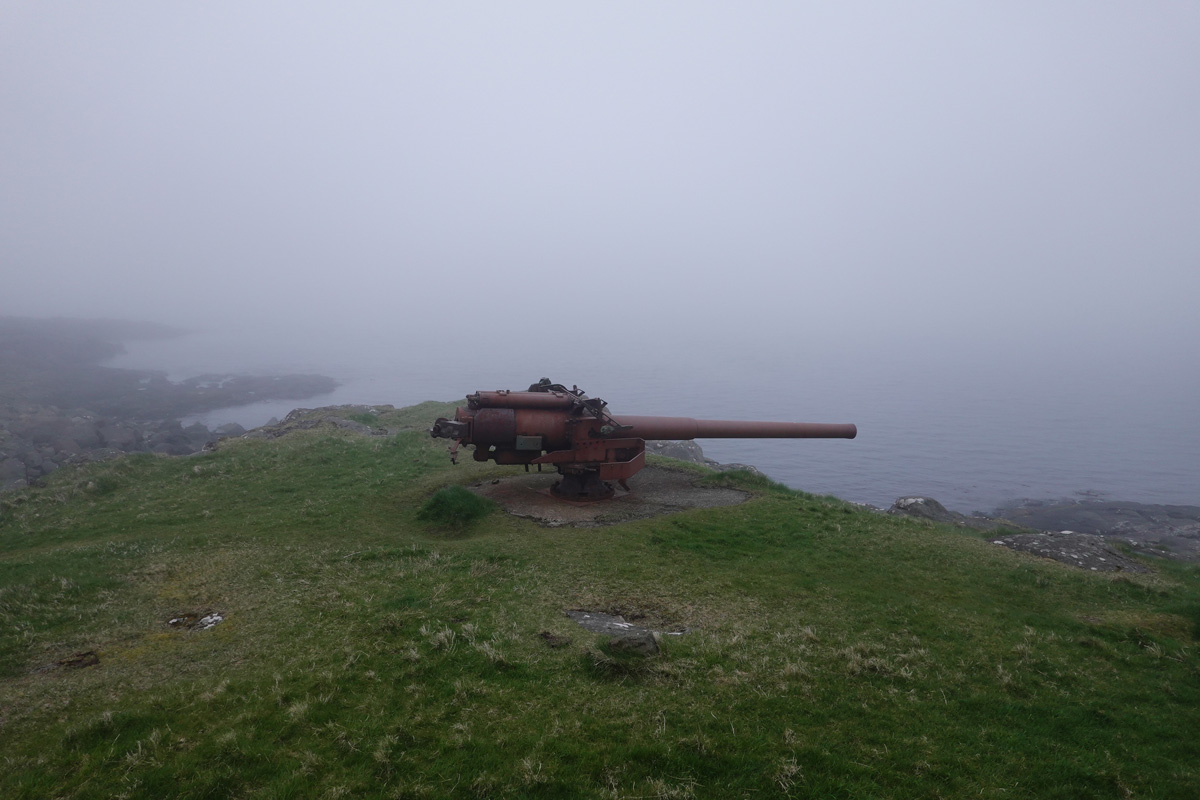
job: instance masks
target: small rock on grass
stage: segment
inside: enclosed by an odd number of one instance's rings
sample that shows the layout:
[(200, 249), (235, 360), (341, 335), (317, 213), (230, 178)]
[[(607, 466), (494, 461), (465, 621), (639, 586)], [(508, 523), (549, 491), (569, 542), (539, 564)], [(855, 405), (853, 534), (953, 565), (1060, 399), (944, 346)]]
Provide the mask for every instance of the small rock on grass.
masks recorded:
[(609, 650), (614, 653), (637, 655), (647, 657), (655, 655), (660, 651), (657, 639), (653, 631), (642, 631), (633, 631), (612, 637), (608, 643)]

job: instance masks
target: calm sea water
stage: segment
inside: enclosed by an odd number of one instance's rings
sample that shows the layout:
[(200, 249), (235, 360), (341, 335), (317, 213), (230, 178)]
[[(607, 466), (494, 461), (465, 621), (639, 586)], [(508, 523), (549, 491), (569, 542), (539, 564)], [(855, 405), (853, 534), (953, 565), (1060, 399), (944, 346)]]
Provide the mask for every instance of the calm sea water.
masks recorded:
[[(167, 370), (175, 379), (206, 372), (320, 372), (343, 382), (334, 393), (299, 403), (307, 407), (346, 403), (407, 405), (427, 400), (454, 400), (478, 389), (522, 388), (544, 376), (606, 399), (614, 411), (713, 418), (857, 423), (857, 440), (701, 440), (706, 454), (720, 461), (750, 463), (791, 487), (884, 507), (908, 493), (934, 497), (955, 511), (988, 511), (1013, 500), (1093, 496), (1141, 502), (1200, 505), (1200, 370), (1168, 364), (1156, 367), (1137, 362), (1038, 363), (1027, 357), (937, 359), (928, 354), (799, 352), (780, 345), (697, 344), (684, 338), (658, 343), (650, 355), (614, 346), (582, 357), (553, 337), (535, 333), (516, 351), (469, 340), (390, 341), (386, 336), (339, 346), (323, 338), (302, 346), (294, 339), (259, 338), (252, 350), (233, 337), (216, 332), (163, 342), (134, 343), (113, 365)], [(197, 417), (210, 425), (234, 421), (251, 428), (283, 415), (298, 403), (285, 400), (227, 409)]]

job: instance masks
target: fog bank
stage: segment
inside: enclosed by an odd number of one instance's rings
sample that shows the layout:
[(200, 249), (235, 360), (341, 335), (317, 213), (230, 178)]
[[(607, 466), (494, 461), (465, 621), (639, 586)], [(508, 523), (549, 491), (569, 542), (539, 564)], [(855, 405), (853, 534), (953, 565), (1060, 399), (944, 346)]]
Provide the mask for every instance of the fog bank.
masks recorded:
[(584, 8), (550, 3), (314, 6), (217, 3), (188, 7), (130, 3), (56, 5), (9, 3), (0, 30), (0, 235), (7, 314), (133, 317), (240, 333), (248, 345), (335, 340), (340, 347), (463, 345), (505, 337), (564, 337), (626, 348), (657, 340), (704, 346), (709, 333), (854, 354), (858, 348), (1079, 357), (1108, 351), (1130, 358), (1190, 358), (1199, 328), (1191, 307), (1200, 285), (1200, 106), (1200, 9), (1191, 4), (1006, 4), (988, 9), (939, 3), (810, 5), (618, 4)]

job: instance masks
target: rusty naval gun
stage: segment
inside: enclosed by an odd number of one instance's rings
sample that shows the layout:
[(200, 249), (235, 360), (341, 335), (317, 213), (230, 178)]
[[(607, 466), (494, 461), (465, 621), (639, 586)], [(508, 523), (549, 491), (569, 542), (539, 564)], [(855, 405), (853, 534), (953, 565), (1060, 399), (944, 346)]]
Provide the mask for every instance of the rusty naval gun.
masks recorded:
[(432, 437), (454, 440), (450, 450), (453, 462), (461, 445), (474, 445), (473, 460), (515, 465), (554, 465), (561, 476), (551, 489), (556, 496), (570, 500), (597, 500), (613, 496), (612, 480), (629, 492), (627, 481), (644, 466), (646, 440), (689, 440), (700, 438), (856, 438), (856, 425), (844, 424), (707, 420), (681, 417), (611, 415), (604, 400), (589, 397), (576, 387), (569, 389), (544, 378), (524, 391), (479, 391), (466, 397), (467, 406), (457, 408), (454, 419), (438, 418), (430, 430)]

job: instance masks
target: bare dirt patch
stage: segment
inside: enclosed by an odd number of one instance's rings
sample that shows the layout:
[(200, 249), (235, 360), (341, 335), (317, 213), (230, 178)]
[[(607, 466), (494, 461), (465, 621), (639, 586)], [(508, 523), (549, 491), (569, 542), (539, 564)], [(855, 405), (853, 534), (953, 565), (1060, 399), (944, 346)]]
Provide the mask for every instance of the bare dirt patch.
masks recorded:
[(523, 473), (468, 487), (473, 491), (498, 503), (510, 514), (531, 519), (548, 527), (594, 527), (610, 525), (698, 508), (709, 508), (740, 504), (751, 497), (749, 492), (729, 488), (704, 486), (697, 483), (699, 476), (692, 472), (654, 465), (645, 468), (629, 481), (633, 491), (626, 492), (618, 486), (612, 499), (588, 502), (568, 502), (552, 496), (549, 489), (558, 477), (555, 473)]
[(100, 665), (100, 660), (99, 655), (94, 651), (85, 651), (76, 653), (36, 669), (35, 672), (48, 672), (59, 669), (80, 669)]
[(556, 634), (549, 631), (543, 631), (537, 634), (551, 649), (557, 649), (569, 645), (571, 640), (568, 637)]

